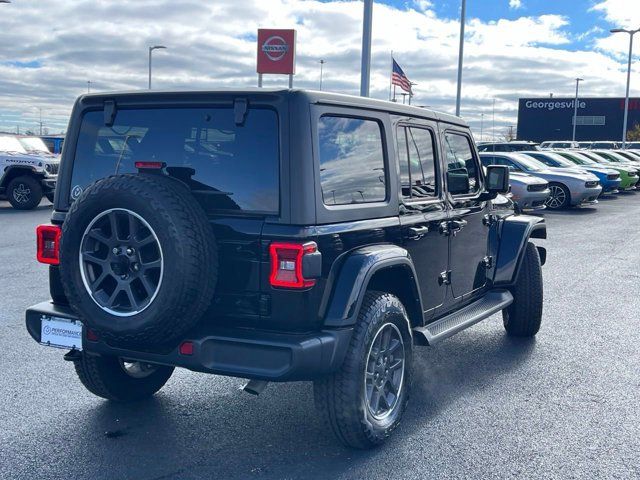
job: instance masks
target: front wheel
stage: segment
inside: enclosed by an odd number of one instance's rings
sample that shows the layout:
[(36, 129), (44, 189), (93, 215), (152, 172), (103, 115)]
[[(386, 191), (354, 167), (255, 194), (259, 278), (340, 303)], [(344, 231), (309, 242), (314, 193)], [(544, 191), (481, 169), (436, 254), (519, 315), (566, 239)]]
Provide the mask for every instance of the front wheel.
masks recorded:
[(395, 295), (371, 291), (366, 293), (344, 362), (340, 370), (332, 375), (314, 382), (314, 393), (316, 405), (338, 439), (347, 446), (364, 449), (381, 444), (399, 424), (408, 400), (412, 373), (412, 341), (409, 321), (404, 306)]
[(560, 209), (568, 207), (570, 204), (570, 193), (567, 187), (561, 184), (557, 183), (552, 183), (549, 185), (550, 195), (545, 203), (548, 208), (553, 209)]
[(30, 176), (21, 176), (15, 178), (9, 182), (6, 194), (10, 203), (15, 209), (22, 210), (31, 210), (38, 206), (43, 196), (42, 187), (37, 179)]
[(537, 249), (533, 243), (528, 242), (524, 253), (524, 257), (512, 292), (514, 299), (513, 303), (503, 311), (503, 323), (508, 334), (521, 337), (530, 337), (536, 335), (541, 325), (543, 305), (543, 283), (540, 257)]
[(94, 356), (82, 353), (80, 358), (74, 362), (76, 372), (83, 385), (92, 393), (100, 397), (113, 401), (124, 402), (140, 400), (151, 396), (163, 387), (173, 373), (174, 367), (156, 365), (109, 356)]

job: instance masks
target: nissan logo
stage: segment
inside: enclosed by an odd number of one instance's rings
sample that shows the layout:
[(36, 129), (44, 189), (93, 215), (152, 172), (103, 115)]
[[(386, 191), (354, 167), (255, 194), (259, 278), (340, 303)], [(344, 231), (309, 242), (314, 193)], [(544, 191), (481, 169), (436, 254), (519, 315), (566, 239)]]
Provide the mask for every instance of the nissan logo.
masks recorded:
[(280, 36), (275, 35), (268, 38), (262, 45), (261, 50), (270, 60), (274, 61), (278, 61), (282, 59), (289, 50), (289, 46), (284, 39)]

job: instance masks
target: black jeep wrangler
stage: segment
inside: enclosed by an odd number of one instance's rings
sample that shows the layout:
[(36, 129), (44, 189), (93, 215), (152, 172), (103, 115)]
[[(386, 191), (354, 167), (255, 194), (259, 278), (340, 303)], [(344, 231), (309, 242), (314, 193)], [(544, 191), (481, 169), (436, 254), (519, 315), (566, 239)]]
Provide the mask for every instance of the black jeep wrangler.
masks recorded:
[(94, 394), (115, 401), (132, 401), (155, 394), (177, 368), (249, 379), (245, 389), (258, 394), (269, 381), (313, 381), (317, 406), (337, 437), (348, 446), (366, 448), (381, 443), (399, 423), (409, 397), (414, 346), (435, 344), (501, 310), (508, 335), (533, 336), (540, 327), (543, 300), (541, 268), (547, 253), (528, 239), (547, 237), (544, 220), (494, 208), (492, 200), (509, 189), (507, 168), (499, 166), (482, 167), (468, 126), (458, 118), (415, 107), (330, 93), (293, 90), (250, 89), (233, 91), (96, 94), (80, 97), (74, 106), (60, 171), (52, 224), (38, 227), (38, 260), (50, 264), (51, 300), (27, 309), (26, 326), (37, 342), (70, 350), (64, 358), (73, 361), (80, 380)]

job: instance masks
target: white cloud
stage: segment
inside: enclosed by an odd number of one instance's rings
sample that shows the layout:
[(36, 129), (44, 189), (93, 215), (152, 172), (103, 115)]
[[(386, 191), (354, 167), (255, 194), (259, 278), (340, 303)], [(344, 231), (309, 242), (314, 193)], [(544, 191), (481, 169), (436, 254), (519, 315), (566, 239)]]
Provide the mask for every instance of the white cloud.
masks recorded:
[[(147, 82), (147, 45), (162, 43), (170, 49), (154, 53), (154, 87), (166, 89), (213, 89), (226, 86), (256, 86), (254, 35), (258, 27), (295, 27), (298, 33), (296, 87), (317, 88), (319, 77), (318, 59), (325, 59), (323, 87), (334, 91), (358, 94), (363, 2), (354, 0), (335, 2), (308, 0), (218, 0), (209, 3), (198, 0), (43, 0), (0, 5), (0, 129), (34, 128), (40, 106), (45, 124), (57, 131), (64, 129), (74, 99), (85, 91), (90, 79), (93, 91), (144, 89)], [(518, 97), (528, 95), (571, 95), (575, 75), (585, 76), (584, 95), (615, 95), (624, 85), (624, 60), (616, 61), (604, 53), (569, 50), (568, 19), (557, 14), (487, 22), (472, 18), (468, 20), (464, 62), (462, 115), (479, 127), (480, 113), (491, 114), (492, 100), (496, 98), (496, 128), (515, 123)], [(459, 20), (439, 18), (431, 8), (431, 2), (417, 1), (402, 10), (376, 1), (374, 9), (371, 92), (374, 97), (387, 98), (389, 90), (389, 56), (391, 49), (411, 80), (417, 82), (415, 103), (450, 112), (454, 111)], [(265, 86), (286, 86), (285, 77), (266, 77)], [(32, 68), (19, 68), (14, 62), (31, 63)]]
[(604, 0), (594, 5), (590, 10), (595, 11), (602, 12), (607, 20), (618, 27), (625, 28), (640, 28), (640, 6), (638, 0)]
[(522, 1), (520, 0), (509, 0), (509, 7), (512, 9), (520, 9), (522, 6)]

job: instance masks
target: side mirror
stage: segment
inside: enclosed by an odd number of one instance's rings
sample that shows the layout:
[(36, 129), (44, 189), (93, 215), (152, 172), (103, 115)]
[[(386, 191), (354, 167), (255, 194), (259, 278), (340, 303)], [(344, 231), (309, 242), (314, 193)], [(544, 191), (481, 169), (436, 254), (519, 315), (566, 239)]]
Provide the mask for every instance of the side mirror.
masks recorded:
[(495, 195), (508, 193), (509, 189), (509, 166), (491, 165), (486, 168), (486, 192)]
[(448, 170), (446, 174), (447, 178), (447, 182), (449, 193), (452, 195), (468, 194), (470, 188), (468, 171), (464, 168), (459, 168), (457, 169)]

